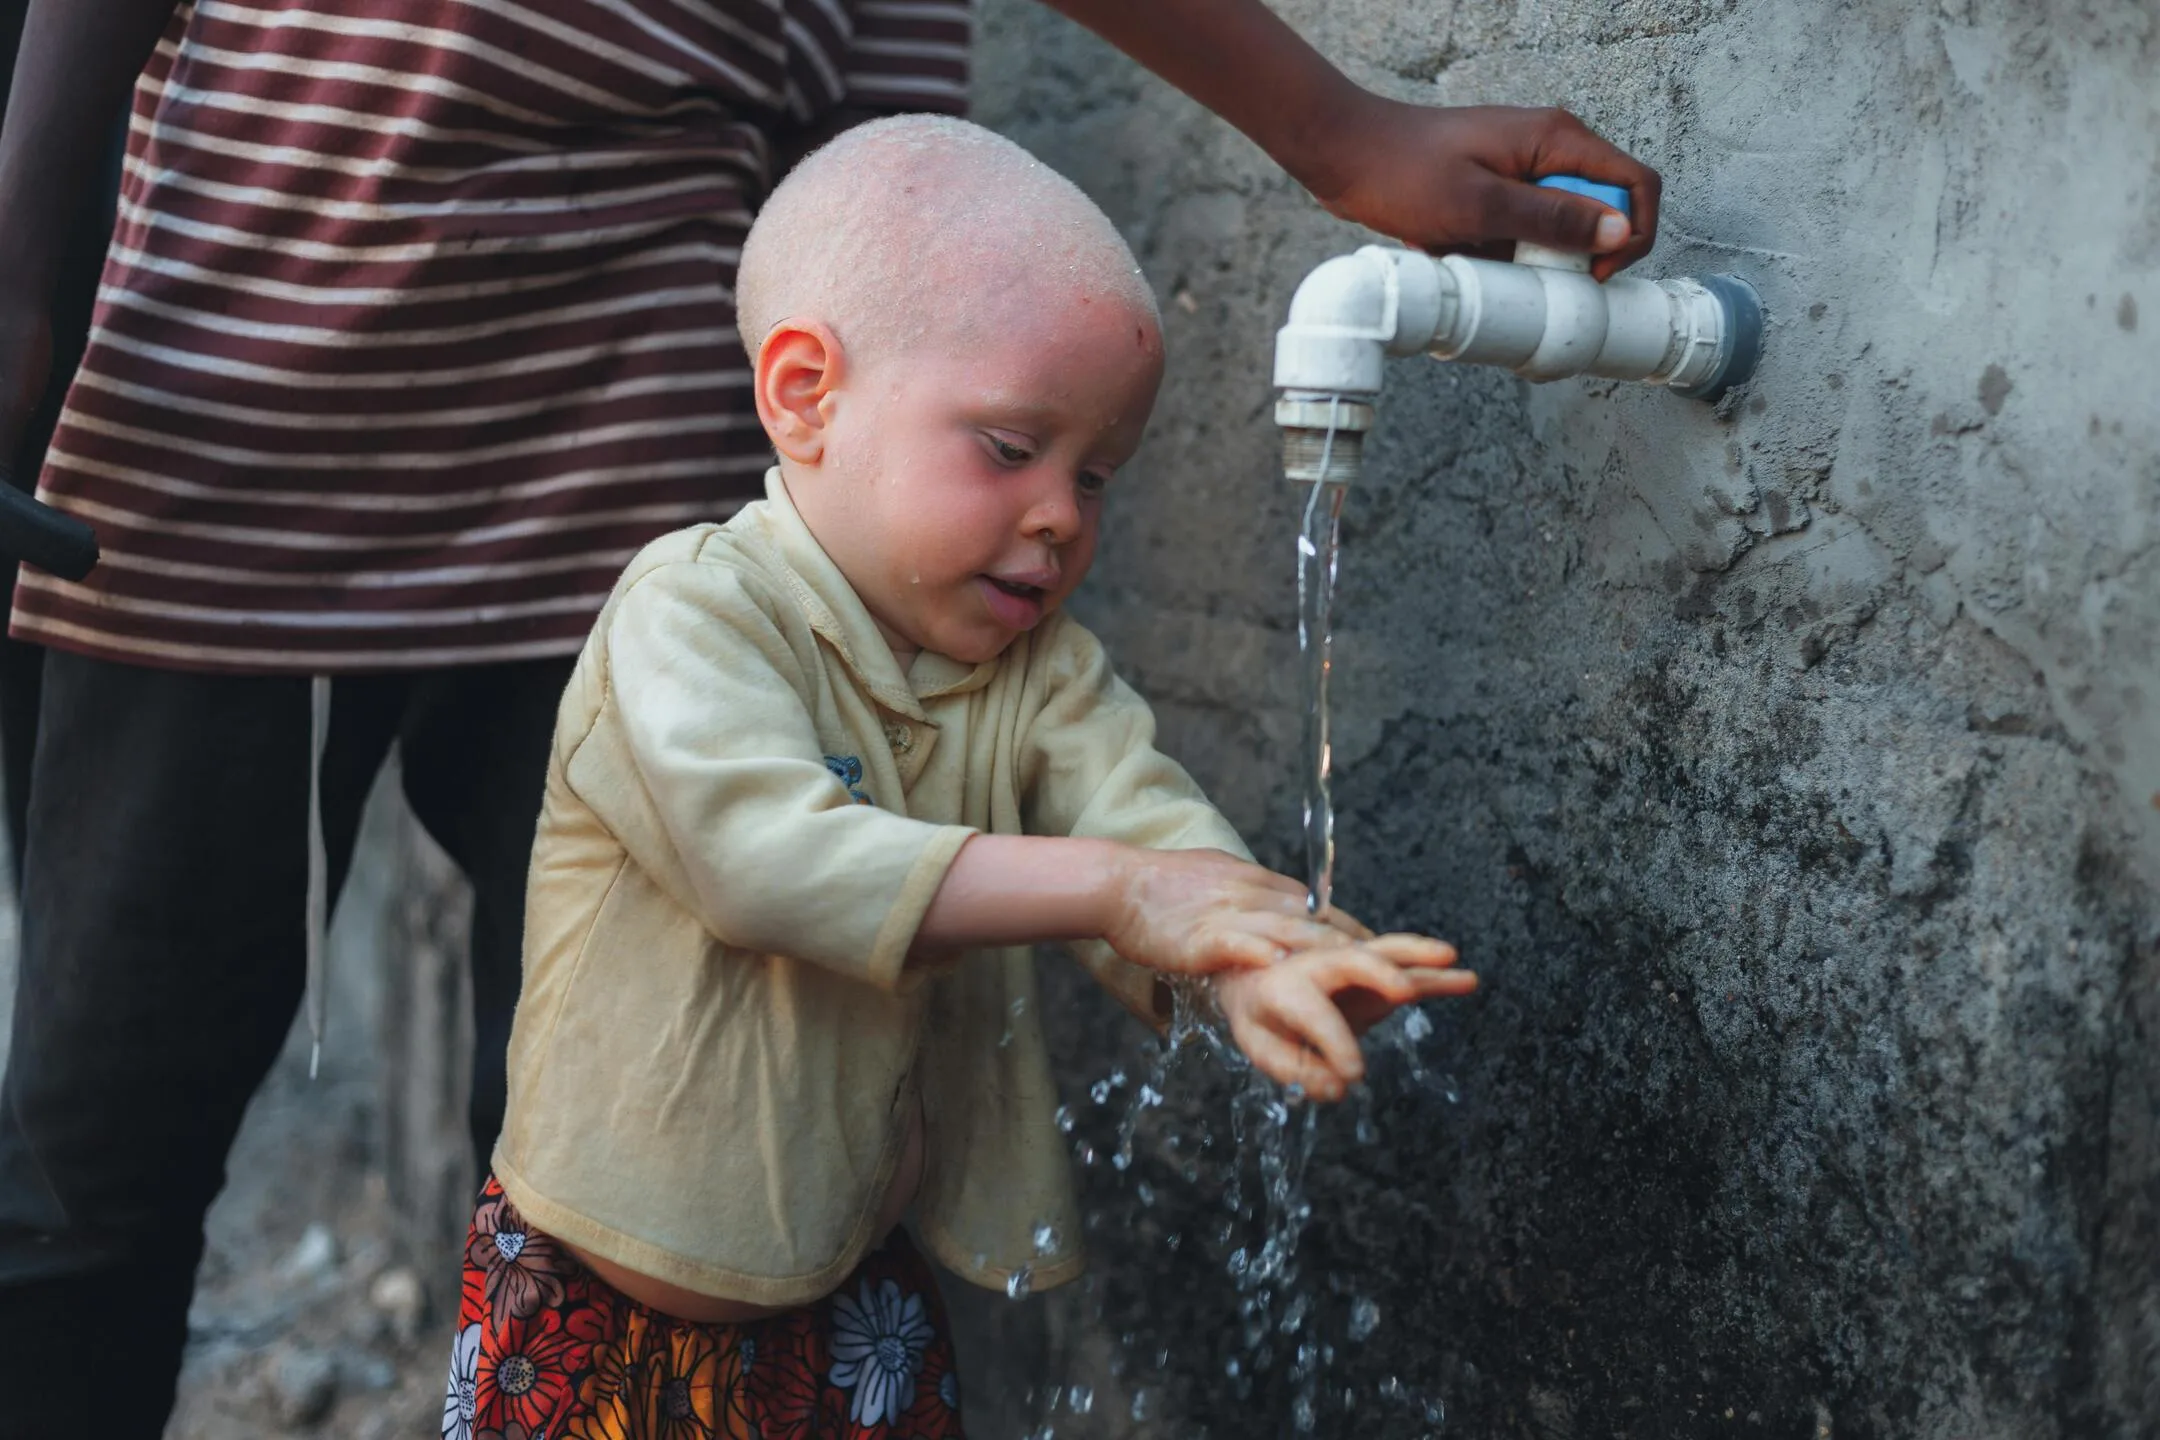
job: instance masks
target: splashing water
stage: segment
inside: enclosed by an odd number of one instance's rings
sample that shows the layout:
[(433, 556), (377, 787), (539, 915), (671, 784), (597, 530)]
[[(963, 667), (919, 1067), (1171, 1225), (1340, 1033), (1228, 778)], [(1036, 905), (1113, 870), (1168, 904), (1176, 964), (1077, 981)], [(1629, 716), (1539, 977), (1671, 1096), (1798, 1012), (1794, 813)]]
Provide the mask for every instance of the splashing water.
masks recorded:
[[(1229, 1039), (1204, 985), (1181, 979), (1172, 981), (1173, 1015), (1166, 1035), (1141, 1047), (1141, 1064), (1102, 1077), (1097, 1105), (1084, 1111), (1061, 1106), (1059, 1120), (1082, 1166), (1097, 1161), (1091, 1134), (1143, 1214), (1171, 1202), (1156, 1188), (1167, 1182), (1208, 1193), (1218, 1218), (1181, 1231), (1156, 1232), (1165, 1257), (1198, 1251), (1229, 1280), (1237, 1304), (1225, 1351), (1215, 1352), (1231, 1392), (1242, 1401), (1277, 1385), (1284, 1435), (1318, 1434), (1367, 1403), (1403, 1414), (1429, 1435), (1445, 1425), (1445, 1409), (1438, 1396), (1393, 1376), (1374, 1389), (1352, 1388), (1330, 1377), (1343, 1356), (1368, 1343), (1383, 1325), (1381, 1305), (1337, 1275), (1312, 1272), (1300, 1250), (1313, 1213), (1305, 1179), (1328, 1114), (1292, 1088), (1278, 1087), (1255, 1070)], [(1429, 1068), (1423, 1049), (1436, 1032), (1429, 1016), (1412, 1007), (1391, 1018), (1371, 1036), (1412, 1091), (1455, 1101), (1455, 1079)], [(1189, 1063), (1197, 1055), (1200, 1068), (1229, 1083), (1215, 1103), (1199, 1111), (1168, 1106), (1173, 1080), (1202, 1080)], [(1339, 1120), (1360, 1146), (1383, 1140), (1373, 1092), (1359, 1085)], [(1149, 1360), (1132, 1333), (1123, 1334), (1111, 1373), (1130, 1377), (1129, 1394), (1144, 1383)], [(1152, 1357), (1152, 1371), (1165, 1373), (1171, 1356), (1164, 1348)], [(1090, 1231), (1111, 1217), (1097, 1210), (1086, 1217)]]
[[(1340, 521), (1347, 486), (1342, 483), (1316, 482), (1310, 487), (1298, 541), (1298, 631), (1305, 700), (1305, 759), (1303, 825), (1309, 911), (1318, 916), (1331, 904), (1334, 857), (1333, 815), (1330, 782), (1332, 761), (1328, 701), (1332, 640), (1332, 605), (1337, 576)], [(1325, 475), (1335, 433), (1330, 429), (1317, 473)]]

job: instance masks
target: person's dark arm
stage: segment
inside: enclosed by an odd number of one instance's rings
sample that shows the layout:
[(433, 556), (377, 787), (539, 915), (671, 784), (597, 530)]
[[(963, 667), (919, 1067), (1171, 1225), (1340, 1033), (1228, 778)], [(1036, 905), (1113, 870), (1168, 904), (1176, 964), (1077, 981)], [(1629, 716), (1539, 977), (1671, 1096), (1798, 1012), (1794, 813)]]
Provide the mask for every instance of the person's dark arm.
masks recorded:
[[(1658, 174), (1607, 142), (1563, 110), (1502, 107), (1442, 108), (1394, 102), (1355, 85), (1259, 0), (1044, 0), (1048, 5), (1090, 29), (1245, 133), (1335, 214), (1433, 252), (1458, 251), (1505, 256), (1508, 241), (1529, 240), (1561, 249), (1602, 252), (1593, 272), (1602, 280), (1648, 252), (1655, 238), (1660, 187)], [(1579, 195), (1536, 188), (1529, 180), (1572, 173), (1630, 190), (1633, 226), (1599, 235), (1600, 220), (1614, 213)]]
[(113, 120), (174, 10), (174, 0), (29, 0), (0, 140), (0, 455), (13, 454), (17, 436), (41, 397), (50, 357), (49, 308), (53, 286), (79, 211), (104, 172)]

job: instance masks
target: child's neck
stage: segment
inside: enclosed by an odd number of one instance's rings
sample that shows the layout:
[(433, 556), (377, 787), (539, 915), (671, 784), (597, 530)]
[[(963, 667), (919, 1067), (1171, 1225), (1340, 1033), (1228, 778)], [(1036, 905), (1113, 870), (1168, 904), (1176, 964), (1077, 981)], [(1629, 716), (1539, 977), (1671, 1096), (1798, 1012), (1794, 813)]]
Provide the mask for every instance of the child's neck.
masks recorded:
[(907, 676), (917, 656), (921, 653), (920, 648), (899, 635), (873, 614), (873, 621), (890, 649), (903, 678)]
[[(893, 656), (901, 676), (905, 678), (921, 649), (885, 621), (861, 596), (860, 589), (842, 568), (842, 577), (856, 594)], [(780, 464), (782, 483), (805, 526), (821, 547), (825, 547), (824, 538), (818, 534), (812, 511), (806, 511), (800, 498), (803, 492), (797, 485), (784, 458)]]

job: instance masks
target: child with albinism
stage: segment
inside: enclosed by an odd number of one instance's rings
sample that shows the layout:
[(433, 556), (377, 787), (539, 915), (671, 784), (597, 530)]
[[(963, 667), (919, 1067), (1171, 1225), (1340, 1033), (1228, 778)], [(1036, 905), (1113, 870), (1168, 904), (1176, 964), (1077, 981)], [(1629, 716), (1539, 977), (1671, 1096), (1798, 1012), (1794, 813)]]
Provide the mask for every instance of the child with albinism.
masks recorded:
[(1475, 988), (1445, 943), (1307, 914), (1301, 885), (1261, 868), (1181, 768), (1154, 748), (1152, 714), (1062, 606), (1089, 570), (1106, 490), (1139, 443), (1163, 372), (1163, 340), (1152, 295), (1115, 229), (1077, 189), (1006, 141), (960, 121), (912, 115), (855, 128), (804, 162), (769, 198), (742, 251), (737, 300), (760, 419), (779, 457), (760, 504), (654, 542), (628, 567), (599, 618), (561, 704), (530, 883), (524, 979), (510, 1050), (508, 1114), (468, 1247), (445, 1431), (586, 1437), (959, 1436), (959, 1397), (936, 1282), (899, 1224), (905, 1214), (938, 1260), (971, 1281), (997, 1287), (1026, 1266), (1039, 1289), (1078, 1274), (1080, 1228), (1027, 946), (1069, 941), (1102, 985), (1151, 1023), (1166, 1020), (1166, 976), (1205, 976), (1234, 1040), (1264, 1073), (1331, 1101), (1362, 1076), (1356, 1031), (1401, 1004)]

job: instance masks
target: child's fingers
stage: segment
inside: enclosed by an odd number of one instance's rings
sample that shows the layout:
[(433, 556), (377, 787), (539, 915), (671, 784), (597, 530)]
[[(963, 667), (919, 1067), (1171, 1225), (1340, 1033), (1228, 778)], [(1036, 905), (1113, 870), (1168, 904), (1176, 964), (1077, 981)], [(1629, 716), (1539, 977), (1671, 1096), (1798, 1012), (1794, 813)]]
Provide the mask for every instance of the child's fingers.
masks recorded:
[(1250, 926), (1227, 925), (1212, 928), (1203, 938), (1190, 973), (1202, 974), (1228, 970), (1263, 969), (1276, 963), (1282, 958), (1285, 947), (1263, 930)]
[(1415, 997), (1418, 992), (1413, 980), (1414, 971), (1407, 970), (1361, 946), (1298, 957), (1314, 982), (1328, 995), (1350, 988), (1362, 988), (1381, 996), (1392, 1005), (1405, 1003)]
[(1322, 1057), (1300, 1043), (1265, 1026), (1255, 1024), (1239, 1036), (1239, 1044), (1253, 1064), (1277, 1083), (1300, 1086), (1314, 1098), (1329, 1100), (1339, 1098), (1346, 1084)]
[(1451, 969), (1423, 969), (1406, 972), (1419, 999), (1466, 995), (1475, 992), (1479, 987), (1479, 978), (1475, 972)]
[(1350, 914), (1331, 905), (1318, 917), (1337, 930), (1355, 940), (1366, 941), (1374, 939), (1374, 931)]
[(1365, 943), (1366, 948), (1403, 967), (1441, 967), (1453, 965), (1459, 957), (1455, 948), (1447, 942), (1412, 933), (1393, 932), (1373, 937)]
[(1270, 985), (1260, 1004), (1263, 1016), (1274, 1029), (1304, 1043), (1319, 1054), (1333, 1073), (1346, 1083), (1355, 1083), (1365, 1073), (1362, 1053), (1348, 1021), (1320, 988), (1310, 984)]
[(1280, 915), (1256, 912), (1244, 917), (1241, 923), (1253, 930), (1267, 936), (1284, 950), (1292, 953), (1345, 947), (1345, 933), (1336, 926), (1306, 915)]

